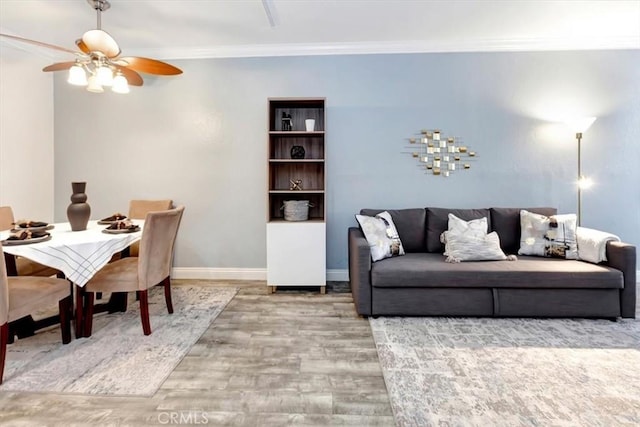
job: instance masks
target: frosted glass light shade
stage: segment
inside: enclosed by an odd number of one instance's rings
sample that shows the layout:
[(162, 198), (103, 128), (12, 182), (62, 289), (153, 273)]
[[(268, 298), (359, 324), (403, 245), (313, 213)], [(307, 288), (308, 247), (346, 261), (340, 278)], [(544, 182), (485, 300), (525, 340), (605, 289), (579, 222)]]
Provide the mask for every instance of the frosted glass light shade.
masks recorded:
[(69, 68), (69, 73), (67, 81), (70, 84), (80, 86), (86, 86), (88, 83), (86, 73), (84, 69), (81, 65), (77, 64)]
[(112, 70), (108, 67), (104, 66), (101, 66), (97, 68), (96, 74), (98, 81), (98, 83), (102, 86), (112, 86), (113, 82), (113, 74)]
[(571, 119), (566, 121), (566, 125), (575, 133), (582, 133), (586, 132), (595, 121), (597, 117), (582, 117), (578, 118)]
[(129, 93), (130, 89), (127, 81), (125, 77), (121, 73), (117, 73), (113, 80), (112, 91), (116, 93), (123, 94)]
[(104, 92), (104, 91), (103, 87), (99, 84), (98, 79), (95, 75), (91, 75), (88, 79), (88, 83), (87, 90), (91, 92), (97, 93), (101, 93)]

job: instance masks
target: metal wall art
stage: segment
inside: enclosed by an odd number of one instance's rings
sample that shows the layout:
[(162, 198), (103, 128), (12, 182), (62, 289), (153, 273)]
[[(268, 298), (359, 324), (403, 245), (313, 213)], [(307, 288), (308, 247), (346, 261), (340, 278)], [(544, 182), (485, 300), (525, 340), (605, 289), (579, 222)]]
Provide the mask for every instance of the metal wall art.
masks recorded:
[(422, 130), (420, 138), (408, 138), (413, 150), (415, 145), (416, 150), (411, 152), (412, 157), (417, 158), (419, 162), (420, 167), (424, 167), (429, 173), (446, 177), (458, 170), (465, 170), (471, 167), (471, 162), (477, 155), (475, 151), (470, 151), (468, 147), (460, 144), (459, 139), (452, 137), (444, 137), (439, 130)]

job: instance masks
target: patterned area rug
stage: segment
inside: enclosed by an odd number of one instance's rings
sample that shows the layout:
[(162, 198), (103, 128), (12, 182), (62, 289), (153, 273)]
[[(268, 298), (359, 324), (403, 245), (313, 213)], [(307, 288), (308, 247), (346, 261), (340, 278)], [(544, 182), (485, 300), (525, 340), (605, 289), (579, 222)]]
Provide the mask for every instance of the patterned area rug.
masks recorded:
[(9, 345), (3, 383), (0, 387), (0, 391), (18, 391), (130, 396), (152, 396), (172, 371), (234, 296), (238, 290), (209, 287), (174, 286), (172, 290), (174, 314), (168, 315), (164, 299), (163, 288), (157, 287), (150, 290), (149, 305), (152, 335), (143, 336), (138, 302), (130, 298), (127, 313), (99, 314), (94, 317), (93, 333), (90, 338), (72, 339), (71, 343), (62, 346), (59, 327), (55, 327)]
[(397, 426), (601, 426), (640, 425), (640, 319), (614, 322), (605, 320), (437, 318), (387, 318), (369, 319)]

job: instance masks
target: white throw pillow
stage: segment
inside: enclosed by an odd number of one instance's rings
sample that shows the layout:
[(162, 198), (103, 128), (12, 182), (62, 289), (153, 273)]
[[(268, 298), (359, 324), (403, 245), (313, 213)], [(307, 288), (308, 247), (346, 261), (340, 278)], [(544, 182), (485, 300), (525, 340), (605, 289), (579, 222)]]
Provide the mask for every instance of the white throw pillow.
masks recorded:
[(459, 234), (453, 233), (449, 231), (445, 231), (443, 235), (445, 242), (445, 254), (447, 257), (446, 261), (455, 263), (463, 261), (479, 261), (502, 260), (516, 260), (516, 256), (506, 256), (500, 247), (500, 242), (498, 234), (494, 232), (484, 235), (480, 235), (470, 232)]
[(447, 256), (448, 254), (446, 242), (447, 238), (447, 233), (450, 235), (466, 235), (470, 237), (482, 237), (486, 235), (488, 231), (488, 222), (486, 217), (481, 218), (468, 221), (463, 220), (450, 213), (448, 215), (448, 231), (444, 232), (440, 235), (440, 241), (445, 244), (445, 250), (443, 255)]
[(576, 225), (577, 219), (575, 214), (554, 215), (549, 217), (524, 210), (520, 210), (521, 230), (520, 248), (518, 252), (521, 255), (528, 255), (569, 259), (578, 259), (578, 254), (576, 232)]
[(488, 222), (486, 217), (481, 218), (468, 221), (463, 220), (450, 213), (448, 215), (448, 231), (457, 234), (465, 234), (482, 237), (488, 233)]
[(385, 211), (373, 217), (361, 215), (356, 215), (357, 220), (369, 245), (372, 258), (374, 262), (382, 259), (405, 254), (402, 244), (395, 226), (389, 212)]

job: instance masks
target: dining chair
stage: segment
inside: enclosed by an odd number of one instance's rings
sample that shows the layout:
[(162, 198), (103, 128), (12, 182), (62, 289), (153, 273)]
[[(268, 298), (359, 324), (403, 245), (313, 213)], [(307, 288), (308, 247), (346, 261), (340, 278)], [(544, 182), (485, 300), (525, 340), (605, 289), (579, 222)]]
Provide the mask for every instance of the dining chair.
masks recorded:
[[(171, 199), (146, 200), (140, 199), (134, 199), (130, 201), (128, 215), (129, 219), (145, 219), (147, 213), (154, 211), (160, 211), (167, 210), (172, 208), (173, 202)], [(129, 247), (129, 256), (137, 257), (139, 253), (139, 243), (136, 242)]]
[[(7, 277), (5, 259), (3, 255), (0, 259), (0, 384), (2, 384), (7, 348), (9, 340), (9, 322), (22, 318), (37, 310), (46, 308), (57, 303), (58, 305), (63, 345), (69, 343), (71, 339), (71, 322), (73, 303), (70, 285), (67, 280), (55, 278), (31, 277), (24, 276), (18, 277)], [(0, 252), (4, 255), (1, 243)]]
[[(58, 270), (52, 268), (35, 262), (23, 257), (17, 257), (6, 253), (4, 257), (5, 258), (7, 271), (10, 276), (35, 276), (48, 277), (56, 275), (60, 278), (64, 277), (63, 273)], [(15, 219), (13, 211), (10, 206), (0, 206), (0, 230), (5, 230), (12, 229), (14, 225)]]
[(173, 209), (149, 212), (146, 216), (140, 244), (139, 257), (126, 257), (110, 263), (101, 269), (84, 287), (78, 290), (83, 293), (84, 309), (84, 336), (90, 337), (92, 330), (94, 294), (100, 292), (136, 292), (139, 299), (142, 327), (145, 335), (151, 335), (148, 304), (148, 289), (163, 284), (166, 305), (169, 313), (173, 313), (170, 278), (174, 245), (185, 206), (180, 206)]

